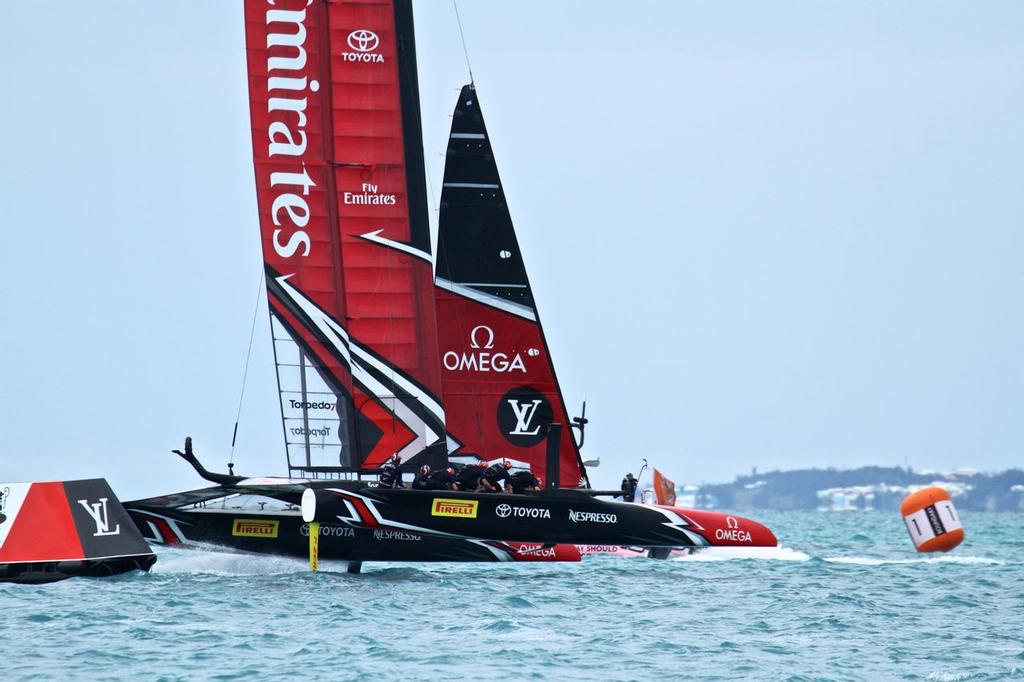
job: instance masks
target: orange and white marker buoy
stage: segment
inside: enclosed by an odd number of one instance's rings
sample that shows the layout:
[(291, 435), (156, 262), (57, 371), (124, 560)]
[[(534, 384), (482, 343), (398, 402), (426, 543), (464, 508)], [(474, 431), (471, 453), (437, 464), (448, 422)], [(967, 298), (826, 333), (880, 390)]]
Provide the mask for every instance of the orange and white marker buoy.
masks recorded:
[(901, 504), (901, 513), (911, 538), (918, 552), (950, 551), (962, 543), (965, 535), (961, 522), (947, 491), (938, 487), (929, 487), (908, 495)]

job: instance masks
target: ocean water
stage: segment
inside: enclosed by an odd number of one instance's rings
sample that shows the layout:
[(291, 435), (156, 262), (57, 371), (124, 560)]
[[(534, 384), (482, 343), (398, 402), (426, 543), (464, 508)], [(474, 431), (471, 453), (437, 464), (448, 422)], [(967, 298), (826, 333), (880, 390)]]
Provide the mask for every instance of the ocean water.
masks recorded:
[(1024, 679), (1024, 514), (962, 513), (968, 540), (949, 556), (916, 556), (899, 519), (894, 513), (750, 513), (777, 531), (781, 548), (728, 554), (718, 549), (675, 560), (597, 557), (575, 564), (365, 564), (362, 575), (348, 575), (341, 564), (324, 563), (320, 573), (310, 575), (304, 562), (280, 558), (162, 549), (153, 572), (105, 579), (75, 579), (45, 586), (0, 585), (0, 680), (71, 679), (208, 680), (271, 679), (568, 679), (969, 680)]

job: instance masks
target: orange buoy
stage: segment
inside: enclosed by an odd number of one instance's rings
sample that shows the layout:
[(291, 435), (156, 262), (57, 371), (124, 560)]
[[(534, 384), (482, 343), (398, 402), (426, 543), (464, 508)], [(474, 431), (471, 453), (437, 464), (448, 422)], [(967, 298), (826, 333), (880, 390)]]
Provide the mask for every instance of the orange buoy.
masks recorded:
[(929, 487), (910, 494), (902, 501), (900, 510), (911, 538), (918, 552), (949, 551), (960, 545), (966, 535), (948, 492), (940, 487)]

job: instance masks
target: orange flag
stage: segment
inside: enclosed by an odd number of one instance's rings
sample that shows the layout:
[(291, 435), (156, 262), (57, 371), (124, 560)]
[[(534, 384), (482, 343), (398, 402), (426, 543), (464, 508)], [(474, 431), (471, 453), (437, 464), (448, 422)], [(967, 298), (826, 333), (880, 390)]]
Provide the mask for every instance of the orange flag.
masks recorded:
[(653, 472), (654, 487), (657, 503), (660, 505), (672, 505), (676, 504), (675, 484), (656, 469)]

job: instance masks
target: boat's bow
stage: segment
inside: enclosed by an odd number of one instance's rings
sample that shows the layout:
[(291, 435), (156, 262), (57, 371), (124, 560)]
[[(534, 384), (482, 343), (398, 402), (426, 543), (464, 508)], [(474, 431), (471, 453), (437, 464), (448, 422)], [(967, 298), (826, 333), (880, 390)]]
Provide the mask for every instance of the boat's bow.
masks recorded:
[(691, 531), (696, 532), (711, 546), (775, 547), (779, 544), (773, 532), (763, 524), (741, 516), (714, 511), (685, 509), (671, 506), (663, 507), (684, 518), (689, 522)]

